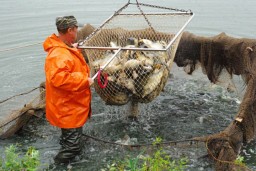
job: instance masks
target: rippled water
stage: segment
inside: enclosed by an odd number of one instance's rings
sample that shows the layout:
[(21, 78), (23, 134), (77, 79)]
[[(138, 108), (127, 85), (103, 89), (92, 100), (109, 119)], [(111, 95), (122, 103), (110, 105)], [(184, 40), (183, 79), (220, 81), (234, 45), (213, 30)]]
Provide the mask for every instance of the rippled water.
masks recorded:
[[(231, 122), (237, 111), (239, 103), (238, 94), (229, 94), (219, 87), (211, 87), (207, 79), (201, 79), (201, 75), (193, 78), (187, 77), (173, 68), (174, 78), (169, 80), (164, 92), (152, 103), (141, 105), (140, 114), (138, 122), (127, 120), (125, 113), (128, 107), (106, 107), (95, 93), (93, 99), (93, 107), (94, 115), (91, 121), (86, 124), (83, 133), (111, 141), (117, 141), (128, 135), (133, 142), (144, 143), (152, 142), (157, 137), (161, 137), (167, 141), (189, 138), (196, 136), (214, 133), (222, 130)], [(97, 27), (116, 10), (127, 2), (123, 0), (115, 1), (111, 0), (107, 1), (100, 0), (96, 1), (39, 0), (35, 1), (29, 0), (25, 1), (19, 0), (2, 0), (0, 10), (1, 33), (0, 52), (0, 99), (2, 100), (13, 95), (26, 91), (38, 86), (44, 79), (44, 66), (45, 52), (43, 52), (41, 44), (46, 37), (55, 31), (54, 21), (56, 16), (74, 14), (80, 23), (89, 23)], [(237, 0), (228, 1), (212, 0), (207, 1), (201, 0), (164, 0), (160, 1), (146, 0), (140, 2), (184, 9), (190, 9), (195, 13), (195, 17), (186, 29), (187, 30), (198, 35), (212, 36), (224, 32), (235, 37), (255, 38), (256, 23), (254, 22), (256, 1), (250, 0), (243, 1)], [(26, 147), (33, 145), (40, 150), (42, 162), (48, 165), (51, 159), (56, 153), (59, 147), (58, 142), (59, 130), (52, 127), (44, 120), (38, 120), (39, 124), (29, 127), (19, 135), (7, 140), (0, 140), (0, 152), (3, 153), (3, 148), (11, 143), (19, 143)], [(128, 153), (139, 153), (138, 148), (131, 151), (124, 148), (106, 144), (89, 139), (85, 141), (84, 158), (84, 163), (78, 164), (73, 169), (99, 170), (110, 160)], [(182, 155), (190, 156), (191, 160), (189, 170), (212, 170), (212, 164), (202, 157), (206, 153), (203, 145), (184, 148), (170, 146), (165, 148), (174, 156), (178, 157)], [(250, 168), (255, 169), (256, 153), (256, 144), (254, 140), (243, 149), (242, 154)], [(18, 46), (38, 44), (24, 48), (17, 48)]]

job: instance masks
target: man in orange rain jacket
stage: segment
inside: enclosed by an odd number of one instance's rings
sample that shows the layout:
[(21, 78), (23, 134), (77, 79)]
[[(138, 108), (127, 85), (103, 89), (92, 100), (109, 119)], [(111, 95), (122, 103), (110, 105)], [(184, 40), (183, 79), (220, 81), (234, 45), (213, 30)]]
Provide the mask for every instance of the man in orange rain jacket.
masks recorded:
[(48, 54), (45, 61), (46, 91), (46, 119), (54, 126), (61, 128), (61, 135), (60, 139), (61, 149), (54, 159), (56, 163), (67, 163), (74, 159), (81, 151), (81, 144), (82, 128), (85, 123), (91, 114), (91, 96), (90, 85), (94, 83), (91, 77), (90, 79), (90, 70), (82, 54), (74, 45), (77, 36), (78, 24), (74, 16), (56, 17), (56, 24), (59, 35), (53, 34), (46, 39), (43, 45), (44, 49)]

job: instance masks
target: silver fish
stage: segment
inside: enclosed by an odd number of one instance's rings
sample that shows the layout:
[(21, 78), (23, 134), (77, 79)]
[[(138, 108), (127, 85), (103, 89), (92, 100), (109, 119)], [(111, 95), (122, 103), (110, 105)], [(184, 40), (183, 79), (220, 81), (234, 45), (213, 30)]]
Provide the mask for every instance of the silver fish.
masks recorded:
[(106, 72), (110, 75), (112, 75), (120, 71), (123, 67), (121, 64), (114, 65), (112, 64), (110, 65), (109, 65), (103, 70)]
[(136, 57), (134, 57), (138, 60), (143, 62), (143, 65), (149, 66), (153, 66), (154, 64), (154, 59), (151, 57), (147, 57), (149, 56), (143, 55), (145, 54), (140, 51), (139, 51), (134, 54)]
[(124, 69), (134, 69), (140, 66), (142, 66), (143, 62), (139, 60), (135, 59), (131, 59), (127, 61), (124, 65)]
[(162, 79), (164, 73), (164, 69), (155, 69), (152, 74), (153, 75), (150, 75), (145, 86), (144, 85), (144, 90), (142, 96), (142, 98), (146, 96), (156, 89), (157, 86), (161, 83), (161, 79)]

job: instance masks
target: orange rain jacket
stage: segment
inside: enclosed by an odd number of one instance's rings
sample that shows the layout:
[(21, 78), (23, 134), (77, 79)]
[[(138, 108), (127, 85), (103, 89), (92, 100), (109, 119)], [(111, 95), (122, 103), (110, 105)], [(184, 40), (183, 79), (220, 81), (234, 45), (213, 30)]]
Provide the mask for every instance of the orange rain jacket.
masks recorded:
[(46, 91), (46, 117), (51, 124), (58, 127), (63, 128), (77, 128), (83, 126), (91, 114), (91, 93), (88, 78), (90, 75), (90, 71), (88, 66), (85, 61), (83, 56), (77, 48), (70, 48), (63, 42), (54, 34), (53, 34), (45, 40), (43, 45), (44, 49), (48, 54), (45, 61)]

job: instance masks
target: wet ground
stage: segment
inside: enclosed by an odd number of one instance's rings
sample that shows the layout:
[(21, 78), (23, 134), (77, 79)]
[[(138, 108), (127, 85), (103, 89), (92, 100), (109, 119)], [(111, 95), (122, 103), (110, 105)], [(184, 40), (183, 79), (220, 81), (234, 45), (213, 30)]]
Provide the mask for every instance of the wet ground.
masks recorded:
[[(143, 150), (151, 148), (148, 146), (137, 148), (129, 148), (108, 143), (102, 141), (115, 142), (121, 142), (131, 144), (143, 144), (152, 143), (157, 137), (161, 137), (165, 141), (174, 141), (188, 139), (193, 137), (207, 135), (219, 132), (224, 129), (233, 119), (238, 109), (240, 101), (237, 93), (229, 93), (220, 86), (212, 86), (207, 79), (200, 78), (203, 75), (195, 75), (195, 77), (188, 77), (176, 70), (179, 68), (174, 67), (175, 72), (171, 76), (164, 90), (153, 102), (146, 104), (140, 104), (140, 115), (136, 121), (127, 118), (128, 111), (128, 106), (123, 106), (119, 107), (113, 106), (106, 106), (97, 94), (94, 93), (93, 102), (93, 115), (91, 120), (85, 125), (83, 130), (84, 134), (98, 138), (100, 141), (84, 136), (84, 147), (82, 157), (82, 161), (72, 164), (71, 170), (80, 170), (97, 171), (114, 161), (123, 159), (127, 155), (134, 156), (139, 155)], [(11, 138), (0, 142), (1, 145), (0, 150), (12, 143), (18, 143), (22, 145), (23, 153), (28, 146), (33, 146), (40, 151), (42, 165), (41, 169), (47, 170), (59, 148), (58, 139), (60, 135), (60, 130), (49, 125), (47, 121), (43, 118), (37, 118), (33, 120), (18, 134)], [(188, 143), (165, 145), (163, 149), (174, 158), (185, 156), (189, 157), (189, 162), (187, 170), (193, 171), (204, 170), (214, 170), (213, 162), (206, 157), (207, 152), (204, 144), (200, 143), (191, 145)], [(251, 169), (256, 169), (256, 142), (246, 145), (241, 154), (245, 157), (245, 161)], [(51, 170), (68, 170), (66, 166), (57, 166), (51, 165)]]

